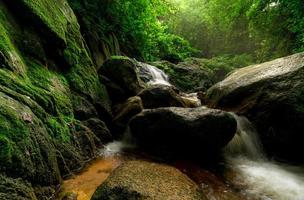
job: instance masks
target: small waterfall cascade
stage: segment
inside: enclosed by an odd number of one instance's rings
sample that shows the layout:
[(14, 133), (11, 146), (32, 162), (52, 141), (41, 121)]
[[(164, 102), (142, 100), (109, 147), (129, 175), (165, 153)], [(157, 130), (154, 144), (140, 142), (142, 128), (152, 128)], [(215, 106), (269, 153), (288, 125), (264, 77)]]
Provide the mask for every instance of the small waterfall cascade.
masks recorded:
[(167, 75), (161, 70), (156, 67), (145, 63), (139, 62), (138, 63), (140, 67), (140, 74), (143, 76), (147, 76), (149, 86), (150, 85), (164, 85), (171, 86), (171, 84), (169, 82), (169, 80), (168, 75)]
[(237, 132), (235, 136), (224, 150), (224, 154), (228, 168), (232, 171), (233, 177), (231, 181), (233, 185), (241, 190), (246, 199), (271, 200), (304, 200), (304, 170), (303, 166), (301, 167), (292, 166), (272, 161), (266, 157), (257, 133), (253, 126), (247, 118), (235, 115), (238, 125)]
[(254, 127), (251, 123), (246, 117), (240, 116), (237, 115), (232, 113), (237, 121), (237, 130), (236, 134), (230, 143), (226, 146), (224, 151), (226, 156), (245, 156), (252, 159), (257, 160), (265, 160), (266, 158), (257, 132)]
[[(144, 63), (137, 61), (137, 62), (139, 66), (139, 72), (141, 79), (145, 81), (148, 85), (157, 85), (172, 86), (169, 81), (169, 78), (167, 74), (163, 71), (154, 66)], [(185, 102), (187, 104), (191, 104), (193, 108), (194, 107), (198, 107), (201, 106), (201, 102), (198, 98), (198, 97), (197, 93), (189, 93), (191, 94), (183, 93), (181, 91), (180, 95), (181, 97)]]

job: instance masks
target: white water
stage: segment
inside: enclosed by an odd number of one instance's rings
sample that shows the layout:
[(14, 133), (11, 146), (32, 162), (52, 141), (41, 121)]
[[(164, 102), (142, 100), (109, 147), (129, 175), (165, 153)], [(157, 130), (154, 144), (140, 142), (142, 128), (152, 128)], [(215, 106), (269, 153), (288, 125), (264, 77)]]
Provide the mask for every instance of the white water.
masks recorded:
[(264, 154), (256, 131), (246, 118), (235, 116), (238, 122), (238, 131), (234, 139), (228, 145), (225, 151), (225, 155), (228, 165), (234, 173), (234, 177), (232, 181), (235, 187), (239, 187), (246, 198), (256, 200), (304, 200), (304, 169), (300, 167), (294, 167), (268, 160)]
[(146, 71), (150, 74), (152, 78), (148, 83), (150, 85), (162, 85), (171, 86), (170, 82), (169, 84), (169, 79), (167, 75), (161, 70), (156, 67), (145, 63), (139, 62), (138, 62), (141, 67), (145, 69), (145, 71)]
[[(143, 72), (140, 73), (148, 73), (151, 77), (151, 78), (147, 84), (150, 85), (159, 85), (172, 86), (169, 81), (169, 77), (160, 69), (157, 68), (157, 67), (144, 63), (136, 61), (138, 62), (138, 63), (141, 67)], [(197, 107), (201, 106), (201, 102), (198, 98), (197, 93), (192, 93), (188, 94), (184, 93), (180, 93), (181, 98), (183, 98), (185, 102), (187, 102), (195, 107)]]

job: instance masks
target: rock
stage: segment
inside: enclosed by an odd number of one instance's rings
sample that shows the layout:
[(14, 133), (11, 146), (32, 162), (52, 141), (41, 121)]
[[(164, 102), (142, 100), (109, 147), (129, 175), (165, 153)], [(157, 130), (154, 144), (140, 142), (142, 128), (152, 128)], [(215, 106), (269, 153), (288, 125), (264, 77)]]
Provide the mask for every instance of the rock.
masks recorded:
[(180, 96), (182, 99), (185, 105), (185, 107), (192, 108), (198, 107), (202, 105), (202, 102), (200, 98), (199, 93), (192, 93), (188, 94), (184, 93), (181, 93)]
[(132, 60), (130, 58), (119, 56), (121, 57), (115, 56), (113, 56), (112, 59), (106, 61), (100, 69), (98, 73), (105, 76), (118, 85), (127, 93), (128, 97), (136, 95), (144, 88), (143, 82), (138, 78), (136, 63)]
[(161, 69), (169, 75), (169, 79), (171, 83), (177, 87), (179, 89), (185, 92), (193, 92), (195, 88), (201, 88), (202, 90), (206, 90), (210, 87), (211, 87), (214, 82), (213, 79), (213, 71), (203, 66), (203, 64), (195, 62), (186, 61), (176, 64), (171, 63), (167, 61), (159, 61), (157, 62), (153, 62), (152, 64), (157, 67)]
[(38, 200), (38, 199), (35, 194), (34, 190), (30, 184), (21, 180), (22, 179), (15, 179), (9, 178), (5, 176), (0, 174), (0, 199), (3, 200), (29, 200)]
[(77, 198), (78, 194), (76, 193), (70, 192), (72, 193), (69, 193), (65, 194), (63, 198), (60, 200), (77, 200)]
[(71, 97), (72, 102), (73, 106), (73, 111), (76, 119), (82, 120), (86, 120), (93, 117), (97, 117), (98, 115), (98, 114), (94, 106), (85, 98), (81, 96), (76, 94), (72, 94)]
[(257, 65), (246, 67), (238, 70), (229, 75), (226, 79), (212, 87), (207, 94), (209, 105), (212, 107), (235, 111), (239, 114), (246, 115), (255, 125), (267, 152), (273, 154), (282, 159), (294, 160), (295, 161), (299, 160), (304, 161), (304, 157), (299, 155), (303, 148), (304, 133), (302, 135), (304, 128), (304, 108), (303, 104), (304, 100), (304, 52), (272, 61)]
[(186, 106), (183, 100), (171, 86), (157, 85), (153, 86), (151, 86), (139, 93), (138, 96), (140, 96), (142, 100), (144, 108), (148, 109), (164, 107), (186, 107)]
[(113, 139), (113, 138), (107, 126), (104, 122), (97, 118), (91, 118), (87, 120), (82, 122), (82, 123), (92, 131), (97, 138), (99, 138), (102, 144), (105, 144), (112, 141)]
[(117, 106), (119, 107), (116, 115), (113, 120), (114, 126), (114, 132), (117, 134), (121, 135), (125, 130), (130, 119), (139, 113), (143, 110), (143, 107), (142, 102), (140, 97), (136, 96), (132, 97), (130, 97), (124, 104)]
[(179, 156), (198, 156), (203, 157), (204, 153), (210, 154), (217, 151), (226, 145), (233, 137), (236, 131), (236, 121), (232, 115), (223, 111), (205, 108), (204, 107), (194, 108), (175, 108), (162, 108), (149, 110), (145, 110), (133, 118), (129, 124), (131, 132), (137, 141), (139, 146), (153, 153), (164, 156), (164, 155), (173, 154)]
[(116, 169), (104, 183), (97, 189), (92, 198), (92, 200), (108, 200), (112, 199), (119, 200), (151, 200), (156, 199), (193, 200), (206, 200), (205, 196), (201, 192), (199, 187), (190, 179), (185, 175), (175, 168), (166, 165), (141, 161), (128, 161)]
[[(1, 146), (0, 155), (0, 172), (22, 178), (29, 181), (34, 181), (41, 184), (57, 184), (61, 181), (59, 170), (57, 166), (56, 154), (54, 145), (53, 145), (48, 133), (41, 120), (32, 112), (30, 108), (13, 99), (0, 91), (0, 148)], [(24, 115), (31, 119), (31, 123), (23, 117)]]
[(123, 89), (117, 84), (106, 77), (102, 75), (99, 75), (99, 78), (101, 81), (105, 86), (109, 95), (110, 99), (111, 100), (113, 104), (120, 103), (124, 102), (128, 97), (128, 95), (124, 89)]

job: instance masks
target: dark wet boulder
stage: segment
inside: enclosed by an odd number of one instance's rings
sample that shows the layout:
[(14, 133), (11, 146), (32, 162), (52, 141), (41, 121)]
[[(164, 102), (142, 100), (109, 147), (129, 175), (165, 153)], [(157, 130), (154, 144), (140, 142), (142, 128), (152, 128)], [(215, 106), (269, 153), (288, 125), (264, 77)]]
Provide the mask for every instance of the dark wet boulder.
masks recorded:
[(84, 125), (90, 129), (99, 140), (100, 138), (101, 143), (104, 144), (105, 144), (113, 140), (112, 136), (106, 124), (101, 120), (97, 118), (91, 118), (87, 120), (82, 122), (83, 124)]
[(111, 59), (107, 60), (99, 70), (99, 74), (105, 76), (116, 84), (120, 87), (127, 93), (128, 97), (136, 95), (143, 89), (144, 89), (144, 85), (142, 81), (140, 80), (138, 75), (137, 72), (136, 62), (131, 59), (127, 57), (117, 56), (113, 56)]
[(207, 94), (208, 100), (211, 107), (234, 111), (239, 114), (246, 115), (256, 127), (266, 150), (279, 158), (297, 161), (304, 161), (304, 157), (299, 155), (302, 150), (304, 136), (303, 132), (304, 126), (304, 52), (272, 61), (257, 65), (246, 67), (238, 70), (229, 75), (226, 79), (212, 87)]
[(188, 177), (177, 169), (163, 164), (151, 163), (143, 161), (130, 161), (117, 168), (103, 184), (97, 189), (92, 198), (92, 200), (109, 200), (113, 199), (118, 200), (143, 200), (164, 199), (187, 200), (205, 200), (206, 198), (198, 186)]
[(98, 114), (94, 106), (85, 98), (81, 96), (76, 94), (72, 94), (71, 97), (72, 102), (73, 106), (73, 111), (76, 119), (81, 120), (86, 120), (93, 117), (97, 117), (98, 115)]
[(111, 101), (113, 104), (120, 103), (124, 102), (128, 97), (129, 96), (125, 90), (119, 85), (116, 83), (112, 81), (108, 78), (100, 74), (99, 73), (99, 78), (100, 80), (105, 86), (109, 95), (109, 97)]
[(143, 109), (142, 101), (140, 97), (136, 96), (132, 97), (130, 97), (127, 101), (122, 104), (116, 106), (116, 114), (113, 120), (113, 131), (118, 137), (122, 135), (124, 132), (128, 124), (130, 119), (142, 111)]
[(159, 85), (155, 85), (147, 88), (139, 93), (138, 96), (140, 96), (142, 100), (144, 108), (148, 109), (164, 107), (186, 107), (186, 106), (183, 100), (172, 86)]
[(216, 152), (226, 145), (233, 137), (236, 131), (236, 121), (232, 115), (223, 111), (205, 108), (204, 107), (194, 108), (179, 108), (174, 107), (170, 108), (164, 108), (145, 110), (133, 118), (129, 124), (132, 135), (136, 138), (139, 146), (150, 152), (164, 156), (169, 155), (185, 156), (189, 157), (199, 155), (202, 159), (205, 154), (211, 154)]

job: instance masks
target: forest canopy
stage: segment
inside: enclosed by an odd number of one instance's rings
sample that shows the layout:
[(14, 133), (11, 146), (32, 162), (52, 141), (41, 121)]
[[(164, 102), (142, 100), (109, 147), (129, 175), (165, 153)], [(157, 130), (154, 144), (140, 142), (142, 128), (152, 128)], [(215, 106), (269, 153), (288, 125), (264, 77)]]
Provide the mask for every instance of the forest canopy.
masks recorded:
[(100, 16), (92, 15), (91, 23), (95, 26), (100, 26), (100, 35), (105, 34), (115, 33), (122, 47), (124, 53), (128, 55), (139, 59), (148, 61), (162, 59), (181, 59), (192, 56), (203, 57), (211, 57), (227, 55), (244, 55), (246, 58), (251, 57), (257, 62), (268, 60), (304, 50), (304, 0), (98, 0), (87, 0), (83, 1), (77, 0), (69, 0), (75, 9), (91, 9), (93, 13), (100, 13)]
[(170, 0), (176, 10), (175, 13), (167, 18), (170, 31), (181, 36), (190, 41), (193, 46), (201, 50), (203, 56), (210, 57), (225, 54), (249, 54), (255, 57), (257, 60), (262, 61), (300, 51), (304, 51), (304, 1), (300, 0), (186, 0)]

